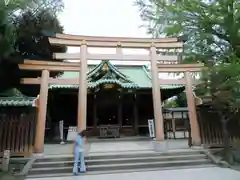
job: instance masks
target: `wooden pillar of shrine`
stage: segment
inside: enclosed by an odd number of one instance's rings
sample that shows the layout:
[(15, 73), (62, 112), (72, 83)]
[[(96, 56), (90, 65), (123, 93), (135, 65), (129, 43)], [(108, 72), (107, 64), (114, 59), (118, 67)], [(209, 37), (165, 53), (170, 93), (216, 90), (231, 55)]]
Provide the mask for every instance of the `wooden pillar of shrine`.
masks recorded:
[(201, 141), (199, 125), (197, 119), (196, 109), (195, 100), (193, 93), (192, 84), (192, 78), (190, 72), (185, 72), (185, 74), (186, 86), (185, 84), (186, 94), (188, 107), (188, 111), (190, 123), (191, 131), (192, 145), (198, 146), (201, 145)]
[(86, 129), (87, 108), (87, 79), (86, 81), (87, 75), (87, 46), (85, 41), (83, 41), (81, 45), (80, 52), (80, 67), (79, 80), (79, 84), (78, 103), (78, 117), (77, 124), (78, 130), (79, 132)]
[(158, 78), (157, 59), (156, 48), (153, 43), (150, 49), (151, 64), (152, 80), (152, 94), (153, 100), (154, 114), (155, 126), (156, 140), (159, 141), (163, 141), (164, 139), (164, 133), (163, 120), (161, 102), (161, 97), (160, 86), (158, 82)]
[(98, 129), (97, 128), (97, 122), (98, 124), (97, 120), (98, 122), (97, 117), (97, 105), (95, 101), (96, 101), (96, 99), (94, 95), (93, 109), (93, 122), (94, 130)]
[(118, 123), (120, 127), (121, 130), (122, 126), (122, 117), (123, 119), (122, 114), (122, 98), (121, 100), (122, 96), (120, 94), (118, 104)]
[(48, 70), (42, 70), (41, 82), (40, 87), (40, 92), (38, 102), (39, 100), (38, 111), (36, 129), (35, 139), (34, 148), (34, 153), (43, 153), (44, 151), (44, 143), (45, 131), (46, 117), (47, 109), (48, 91), (48, 84), (49, 74), (50, 74)]
[(139, 121), (138, 123), (139, 119), (138, 112), (137, 99), (137, 95), (135, 94), (133, 110), (134, 116), (134, 122), (133, 127), (134, 125), (134, 131), (135, 135), (138, 135), (139, 134), (139, 130), (138, 127), (139, 129), (138, 125)]

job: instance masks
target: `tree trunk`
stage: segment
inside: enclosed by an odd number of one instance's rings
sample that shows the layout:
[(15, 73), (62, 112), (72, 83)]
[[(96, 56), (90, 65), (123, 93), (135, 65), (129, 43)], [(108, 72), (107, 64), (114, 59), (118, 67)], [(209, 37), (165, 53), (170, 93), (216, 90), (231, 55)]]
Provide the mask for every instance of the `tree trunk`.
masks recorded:
[(230, 138), (229, 133), (227, 127), (228, 119), (227, 119), (223, 116), (221, 116), (221, 120), (223, 133), (223, 137), (224, 153), (224, 157), (226, 161), (230, 164), (233, 164), (233, 155), (231, 149), (230, 142)]

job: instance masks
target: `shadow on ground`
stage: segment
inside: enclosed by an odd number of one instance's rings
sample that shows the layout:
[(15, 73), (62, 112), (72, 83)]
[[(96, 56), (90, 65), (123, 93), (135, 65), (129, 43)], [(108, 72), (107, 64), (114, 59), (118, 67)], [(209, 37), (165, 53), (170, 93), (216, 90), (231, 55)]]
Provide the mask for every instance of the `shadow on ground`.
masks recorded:
[(10, 173), (8, 173), (0, 172), (0, 180), (24, 180), (25, 179), (24, 176), (15, 176)]

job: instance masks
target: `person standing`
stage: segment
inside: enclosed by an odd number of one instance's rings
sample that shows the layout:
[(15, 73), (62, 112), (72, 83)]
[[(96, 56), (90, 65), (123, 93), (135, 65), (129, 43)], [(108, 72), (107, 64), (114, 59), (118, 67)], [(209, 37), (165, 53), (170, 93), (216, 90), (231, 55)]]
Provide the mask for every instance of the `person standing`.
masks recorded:
[(74, 149), (74, 162), (73, 173), (74, 175), (78, 175), (79, 171), (79, 167), (78, 166), (80, 160), (80, 173), (84, 173), (86, 172), (86, 168), (84, 158), (84, 147), (86, 135), (87, 131), (85, 130), (84, 130), (79, 133), (78, 134), (76, 138)]

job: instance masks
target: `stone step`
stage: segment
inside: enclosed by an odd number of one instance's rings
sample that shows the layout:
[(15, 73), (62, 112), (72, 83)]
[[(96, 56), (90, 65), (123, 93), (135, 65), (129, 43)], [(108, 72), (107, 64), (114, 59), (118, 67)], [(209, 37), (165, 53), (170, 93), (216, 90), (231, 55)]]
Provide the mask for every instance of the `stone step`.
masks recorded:
[[(210, 160), (206, 159), (194, 159), (192, 160), (175, 160), (169, 161), (149, 162), (128, 163), (114, 164), (108, 164), (92, 165), (88, 165), (87, 170), (88, 172), (95, 171), (111, 171), (122, 170), (135, 169), (154, 168), (172, 167), (181, 166), (188, 166), (201, 165), (210, 164)], [(72, 167), (51, 167), (53, 168), (46, 167), (42, 167), (40, 168), (33, 168), (29, 173), (30, 175), (43, 174), (55, 174), (59, 173), (59, 175), (62, 173), (69, 173), (72, 171)]]
[(103, 138), (105, 139), (101, 138), (88, 138), (88, 142), (93, 143), (111, 142), (131, 142), (142, 141), (140, 142), (145, 141), (149, 141), (153, 140), (149, 137), (142, 136), (144, 137), (139, 136), (137, 137), (129, 137), (113, 138)]
[[(215, 167), (215, 165), (211, 164), (202, 164), (204, 165), (186, 166), (167, 167), (157, 168), (153, 168), (135, 169), (118, 170), (110, 171), (92, 171), (82, 174), (80, 175), (82, 176), (87, 175), (91, 175), (108, 174), (115, 174), (126, 173), (135, 172), (152, 171), (159, 171), (166, 170), (183, 169), (189, 169), (200, 168), (204, 168)], [(30, 174), (25, 178), (27, 179), (44, 178), (61, 177), (68, 177), (73, 175), (72, 172), (65, 173), (57, 172), (59, 173), (43, 174)]]
[[(160, 161), (182, 160), (187, 160), (192, 159), (190, 160), (199, 159), (206, 159), (206, 156), (202, 154), (191, 154), (187, 155), (180, 155), (176, 156), (171, 155), (163, 156), (137, 157), (121, 158), (107, 159), (109, 160), (103, 159), (86, 159), (85, 162), (87, 166), (94, 165), (113, 164), (128, 163), (132, 163), (143, 162), (148, 163)], [(68, 160), (64, 161), (58, 161), (40, 162), (36, 162), (33, 164), (33, 168), (47, 167), (51, 168), (52, 167), (62, 167), (73, 166), (73, 160)]]
[[(155, 152), (147, 150), (134, 151), (104, 152), (92, 153), (88, 155), (85, 159), (86, 164), (87, 168), (87, 174), (95, 174), (121, 172), (130, 172), (150, 170), (161, 169), (178, 169), (184, 167), (207, 166), (212, 166), (211, 162), (204, 153), (203, 149), (185, 149), (183, 150), (176, 150), (160, 152)], [(55, 177), (67, 175), (71, 175), (73, 167), (73, 155), (69, 154), (67, 155), (47, 156), (37, 159), (33, 165), (27, 177)]]
[[(149, 157), (168, 156), (170, 155), (175, 156), (181, 155), (200, 154), (204, 154), (202, 150), (182, 150), (180, 151), (174, 151), (162, 152), (144, 151), (132, 151), (122, 152), (124, 151), (118, 152), (112, 152), (102, 153), (104, 152), (96, 153), (92, 153), (85, 157), (85, 160), (92, 159), (106, 159), (104, 160), (111, 159), (122, 158), (141, 157)], [(70, 161), (73, 159), (73, 155), (71, 154), (67, 155), (57, 155), (45, 156), (37, 159), (36, 162), (44, 162), (63, 161)]]

